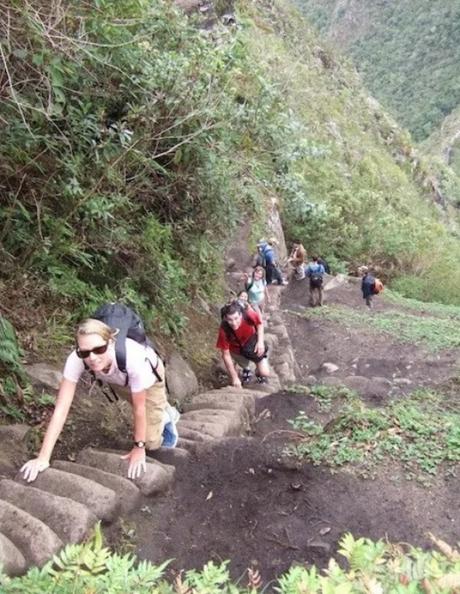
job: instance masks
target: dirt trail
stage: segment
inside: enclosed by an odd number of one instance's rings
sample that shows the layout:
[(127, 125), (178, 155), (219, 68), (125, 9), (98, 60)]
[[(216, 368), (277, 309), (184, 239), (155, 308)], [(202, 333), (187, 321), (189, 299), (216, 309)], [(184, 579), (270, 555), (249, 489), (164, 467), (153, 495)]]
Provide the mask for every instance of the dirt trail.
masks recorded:
[[(294, 563), (315, 563), (323, 567), (336, 551), (338, 541), (343, 533), (351, 531), (354, 535), (408, 542), (428, 547), (427, 532), (431, 531), (452, 544), (459, 539), (460, 502), (458, 498), (460, 479), (455, 475), (439, 480), (428, 489), (407, 480), (401, 468), (383, 466), (374, 480), (365, 480), (345, 471), (332, 473), (327, 469), (306, 464), (297, 467), (283, 457), (282, 452), (293, 430), (288, 422), (302, 410), (309, 414), (318, 414), (317, 406), (310, 396), (283, 391), (260, 399), (257, 404), (256, 421), (251, 434), (244, 438), (231, 438), (200, 452), (177, 469), (175, 487), (169, 495), (152, 502), (146, 499), (144, 507), (126, 520), (135, 530), (135, 551), (140, 557), (158, 562), (174, 558), (169, 571), (199, 567), (212, 558), (217, 561), (229, 559), (232, 576), (239, 579), (251, 563), (257, 563), (265, 585)], [(335, 374), (340, 379), (355, 375), (371, 378), (378, 377), (387, 382), (387, 392), (404, 397), (404, 392), (418, 386), (443, 382), (454, 374), (453, 363), (459, 356), (458, 349), (429, 358), (424, 350), (410, 345), (401, 345), (387, 337), (364, 336), (354, 328), (345, 328), (338, 322), (302, 319), (290, 313), (284, 313), (301, 372), (298, 383), (314, 372), (320, 382), (328, 376), (320, 365), (330, 361), (339, 367)], [(345, 286), (327, 293), (327, 303), (339, 303), (356, 308), (363, 307), (357, 286)], [(282, 310), (303, 310), (308, 300), (304, 285), (298, 283), (285, 289)], [(381, 299), (375, 313), (395, 307)], [(114, 542), (120, 537), (120, 527), (112, 529), (111, 536)], [(373, 395), (363, 393), (362, 397), (378, 404)], [(411, 385), (394, 383), (401, 378), (409, 379)], [(383, 393), (381, 401), (390, 398)]]

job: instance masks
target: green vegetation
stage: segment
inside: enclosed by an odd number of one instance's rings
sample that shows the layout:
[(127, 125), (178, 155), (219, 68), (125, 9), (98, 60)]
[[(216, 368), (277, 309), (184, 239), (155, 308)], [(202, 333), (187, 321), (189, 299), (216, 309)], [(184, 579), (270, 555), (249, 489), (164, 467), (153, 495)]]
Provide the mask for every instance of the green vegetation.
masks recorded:
[(307, 310), (304, 317), (318, 316), (357, 328), (361, 331), (372, 332), (375, 336), (375, 331), (387, 333), (400, 342), (408, 343), (421, 346), (430, 351), (434, 352), (443, 349), (460, 347), (460, 320), (458, 313), (454, 316), (449, 315), (445, 317), (424, 315), (424, 316), (407, 313), (399, 310), (380, 312), (376, 315), (366, 311), (360, 311), (340, 306), (328, 306), (327, 308)]
[(401, 463), (407, 479), (415, 478), (427, 484), (430, 475), (436, 475), (441, 467), (445, 473), (449, 473), (455, 463), (460, 462), (460, 414), (454, 410), (450, 410), (443, 394), (420, 389), (405, 400), (392, 402), (386, 409), (369, 408), (356, 397), (349, 394), (347, 400), (336, 413), (336, 417), (322, 426), (310, 419), (302, 412), (291, 423), (296, 430), (305, 434), (305, 438), (291, 447), (290, 452), (316, 465), (325, 464), (333, 468), (349, 465), (362, 476), (371, 476), (386, 462)]
[(295, 0), (304, 13), (317, 27), (350, 55), (361, 72), (366, 85), (382, 104), (397, 116), (399, 122), (410, 130), (417, 141), (429, 136), (434, 129), (439, 126), (445, 117), (460, 105), (460, 80), (458, 66), (460, 59), (460, 6), (458, 2), (441, 0), (402, 0), (398, 2), (371, 2), (364, 5), (357, 2), (340, 3), (335, 0)]
[(1, 55), (7, 76), (0, 116), (6, 125), (0, 151), (0, 178), (4, 199), (0, 207), (1, 302), (10, 307), (36, 312), (35, 323), (50, 327), (42, 341), (50, 353), (67, 342), (70, 326), (103, 301), (121, 299), (136, 307), (153, 330), (177, 336), (185, 328), (187, 308), (197, 294), (218, 301), (223, 277), (223, 245), (240, 222), (250, 219), (254, 233), (264, 229), (266, 206), (277, 199), (289, 239), (298, 236), (310, 251), (322, 251), (339, 270), (369, 260), (384, 265), (392, 277), (401, 275), (405, 294), (457, 304), (460, 293), (460, 243), (444, 226), (424, 184), (429, 171), (422, 162), (413, 163), (410, 139), (368, 98), (353, 70), (319, 45), (318, 39), (286, 1), (237, 2), (238, 28), (217, 24), (211, 32), (200, 29), (199, 15), (187, 17), (166, 0), (99, 0), (96, 6), (65, 1), (57, 4), (36, 0), (25, 4), (9, 0), (9, 18), (2, 21)]
[[(445, 164), (449, 166), (455, 176), (452, 181), (457, 183), (457, 191), (455, 203), (460, 206), (460, 190), (459, 186), (460, 170), (460, 105), (442, 121), (442, 125), (435, 129), (432, 133), (420, 146), (425, 154), (437, 157)], [(453, 195), (453, 188), (450, 187), (446, 188), (448, 195)], [(448, 186), (453, 186), (451, 182)]]
[(283, 218), (288, 236), (300, 238), (309, 251), (321, 252), (333, 262), (336, 269), (345, 263), (355, 265), (364, 261), (380, 263), (390, 276), (419, 277), (419, 285), (414, 287), (416, 297), (458, 304), (460, 291), (460, 246), (458, 238), (448, 232), (441, 222), (425, 183), (430, 174), (423, 161), (413, 161), (410, 140), (365, 93), (353, 70), (328, 51), (318, 46), (318, 39), (304, 25), (295, 10), (279, 0), (275, 4), (277, 17), (272, 16), (267, 5), (257, 9), (251, 3), (241, 12), (252, 24), (243, 31), (242, 38), (260, 72), (259, 80), (270, 81), (272, 94), (276, 89), (282, 97), (266, 114), (263, 136), (258, 140), (266, 143), (266, 151), (276, 166), (265, 184), (275, 189), (282, 202)]
[[(432, 316), (438, 316), (446, 318), (460, 318), (460, 307), (452, 305), (447, 305), (440, 303), (423, 301), (412, 298), (405, 297), (400, 293), (386, 288), (383, 297), (384, 300), (397, 305), (402, 306), (406, 309), (426, 313)], [(395, 281), (396, 284), (399, 281)]]
[[(177, 576), (172, 585), (163, 576), (167, 563), (160, 566), (154, 566), (144, 561), (138, 563), (134, 556), (113, 554), (103, 546), (100, 530), (96, 529), (95, 535), (88, 543), (81, 545), (70, 545), (41, 569), (34, 568), (23, 577), (10, 579), (0, 574), (1, 594), (40, 594), (44, 592), (64, 594), (125, 594), (129, 592), (140, 594), (252, 594), (265, 591), (265, 585), (260, 591), (248, 571), (247, 587), (242, 581), (235, 583), (230, 579), (227, 561), (218, 566), (210, 562), (200, 571), (192, 570)], [(459, 587), (460, 553), (446, 543), (431, 536), (433, 542), (439, 550), (422, 551), (418, 548), (362, 538), (355, 539), (351, 534), (345, 534), (340, 542), (339, 555), (347, 561), (347, 568), (342, 568), (334, 558), (330, 560), (327, 569), (322, 572), (313, 565), (310, 569), (298, 564), (280, 578), (274, 589), (281, 594), (298, 594), (302, 593), (321, 594), (350, 594), (354, 592), (409, 592), (413, 594), (447, 594)]]
[(9, 1), (9, 19), (2, 21), (2, 57), (9, 76), (0, 115), (7, 124), (2, 139), (0, 175), (4, 196), (0, 211), (2, 269), (0, 291), (6, 296), (33, 279), (35, 292), (29, 303), (39, 295), (52, 307), (72, 311), (74, 319), (90, 312), (100, 301), (122, 299), (135, 305), (147, 320), (160, 325), (163, 331), (178, 332), (185, 322), (180, 310), (197, 292), (218, 295), (222, 261), (220, 237), (228, 235), (239, 218), (240, 210), (249, 208), (255, 215), (264, 203), (248, 162), (236, 150), (243, 137), (259, 126), (259, 113), (239, 102), (235, 79), (246, 63), (238, 39), (223, 27), (212, 40), (169, 3), (144, 0), (101, 0), (96, 5), (67, 2), (55, 4), (39, 1), (25, 5)]
[(23, 401), (30, 395), (30, 391), (27, 378), (22, 363), (23, 353), (18, 343), (14, 329), (10, 322), (5, 318), (0, 315), (0, 419), (2, 416), (11, 417), (17, 421), (24, 421), (24, 416), (17, 405), (18, 399)]
[(327, 412), (331, 409), (334, 402), (341, 401), (353, 397), (354, 393), (344, 386), (339, 386), (341, 387), (317, 384), (310, 387), (299, 384), (293, 384), (288, 386), (285, 390), (288, 393), (298, 395), (311, 395), (315, 400), (318, 405), (318, 409), (323, 412)]

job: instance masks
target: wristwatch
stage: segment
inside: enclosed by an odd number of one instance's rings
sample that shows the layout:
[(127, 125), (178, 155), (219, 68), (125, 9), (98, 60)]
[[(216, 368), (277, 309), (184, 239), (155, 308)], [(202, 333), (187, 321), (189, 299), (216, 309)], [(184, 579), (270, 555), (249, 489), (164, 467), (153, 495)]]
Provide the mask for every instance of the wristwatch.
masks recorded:
[(135, 441), (134, 444), (136, 447), (141, 448), (145, 448), (146, 443), (143, 441)]

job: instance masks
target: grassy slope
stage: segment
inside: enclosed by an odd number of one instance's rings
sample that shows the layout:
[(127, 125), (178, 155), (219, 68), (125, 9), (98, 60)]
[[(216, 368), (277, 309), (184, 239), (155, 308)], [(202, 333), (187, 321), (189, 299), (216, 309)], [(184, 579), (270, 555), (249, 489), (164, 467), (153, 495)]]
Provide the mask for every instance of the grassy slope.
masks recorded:
[(352, 57), (363, 75), (366, 85), (379, 100), (396, 115), (399, 121), (411, 131), (417, 140), (425, 139), (460, 102), (460, 84), (458, 68), (460, 57), (460, 5), (453, 0), (425, 0), (393, 2), (369, 2), (364, 4), (353, 0), (339, 3), (335, 0), (295, 0), (306, 14), (336, 43)]

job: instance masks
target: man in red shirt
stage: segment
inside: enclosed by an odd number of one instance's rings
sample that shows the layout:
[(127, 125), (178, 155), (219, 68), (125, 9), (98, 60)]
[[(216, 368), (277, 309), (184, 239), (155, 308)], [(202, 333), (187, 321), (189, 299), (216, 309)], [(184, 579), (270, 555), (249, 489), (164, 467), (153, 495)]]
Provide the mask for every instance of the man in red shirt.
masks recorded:
[(252, 360), (256, 366), (256, 375), (258, 383), (267, 383), (269, 372), (267, 357), (267, 349), (264, 343), (264, 331), (262, 318), (258, 312), (249, 309), (244, 312), (238, 303), (234, 302), (226, 306), (223, 312), (223, 320), (220, 327), (216, 347), (221, 350), (223, 360), (233, 386), (241, 388), (242, 384), (235, 367), (235, 362), (243, 368), (243, 382), (249, 380), (250, 372), (249, 365)]

